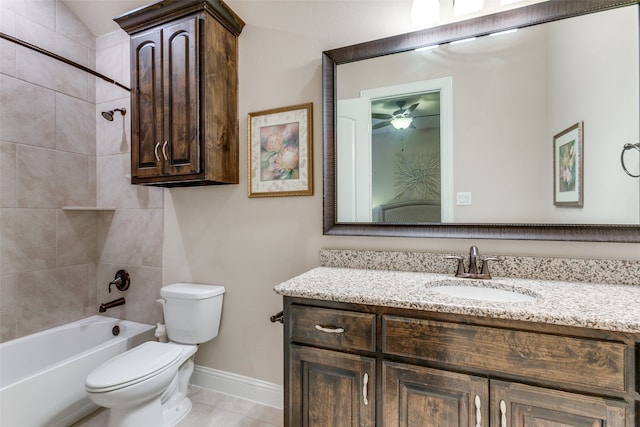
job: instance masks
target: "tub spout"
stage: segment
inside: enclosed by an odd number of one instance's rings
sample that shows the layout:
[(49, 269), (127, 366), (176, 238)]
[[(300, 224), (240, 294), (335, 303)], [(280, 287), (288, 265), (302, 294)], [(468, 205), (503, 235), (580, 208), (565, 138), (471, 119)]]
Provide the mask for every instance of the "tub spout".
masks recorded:
[(99, 308), (99, 312), (102, 313), (106, 312), (109, 309), (125, 304), (125, 299), (123, 298), (119, 298), (105, 303), (100, 304)]

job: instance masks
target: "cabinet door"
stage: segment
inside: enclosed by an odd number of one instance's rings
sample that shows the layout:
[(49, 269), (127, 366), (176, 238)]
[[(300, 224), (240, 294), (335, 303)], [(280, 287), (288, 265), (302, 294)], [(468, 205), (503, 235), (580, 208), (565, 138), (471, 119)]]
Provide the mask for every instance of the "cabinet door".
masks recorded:
[(450, 427), (489, 427), (489, 387), (487, 378), (477, 377), (434, 369), (388, 362), (383, 362), (382, 390), (384, 427), (423, 427), (427, 426)]
[(627, 427), (628, 407), (627, 403), (603, 398), (588, 396), (508, 382), (492, 381), (491, 384), (493, 425), (497, 427), (605, 427)]
[(375, 359), (372, 358), (291, 344), (290, 349), (290, 369), (288, 375), (288, 390), (285, 426), (324, 427), (373, 427), (375, 423)]
[(164, 68), (166, 74), (164, 80), (164, 139), (162, 149), (162, 154), (167, 163), (165, 171), (167, 175), (184, 175), (200, 173), (200, 141), (199, 92), (198, 17), (192, 17), (166, 26), (163, 30)]
[(131, 161), (133, 177), (145, 178), (162, 175), (164, 162), (161, 156), (162, 145), (164, 141), (162, 126), (163, 121), (162, 96), (162, 38), (160, 29), (153, 29), (131, 37), (131, 57), (132, 113)]

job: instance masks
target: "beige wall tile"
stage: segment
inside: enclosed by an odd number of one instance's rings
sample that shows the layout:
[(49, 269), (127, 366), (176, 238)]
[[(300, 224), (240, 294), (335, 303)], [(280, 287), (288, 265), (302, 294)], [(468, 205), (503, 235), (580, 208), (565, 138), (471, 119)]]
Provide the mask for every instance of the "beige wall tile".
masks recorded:
[(48, 149), (28, 146), (29, 145), (18, 145), (17, 150), (18, 169), (17, 170), (17, 192), (18, 206), (24, 208), (55, 208), (59, 207), (58, 189), (56, 182), (56, 151)]
[(71, 152), (91, 155), (95, 155), (96, 151), (96, 120), (94, 112), (95, 106), (93, 103), (56, 92), (56, 149)]
[(109, 77), (117, 81), (122, 81), (123, 77), (122, 58), (124, 57), (122, 44), (117, 44), (100, 50), (96, 58), (96, 71)]
[(3, 7), (3, 3), (0, 1), (0, 31), (12, 36), (15, 36), (15, 24), (16, 16), (14, 12), (8, 9)]
[(109, 155), (107, 156), (100, 156), (96, 158), (96, 171), (97, 181), (96, 192), (97, 202), (99, 206), (110, 206), (119, 208), (122, 207), (122, 198), (123, 186), (128, 184), (121, 155)]
[(79, 64), (84, 66), (88, 65), (87, 50), (90, 48), (57, 32), (53, 29), (47, 28), (39, 24), (34, 22), (27, 17), (16, 15), (16, 37), (21, 40), (25, 41), (46, 50), (54, 53)]
[(97, 212), (87, 211), (69, 211), (57, 210), (56, 241), (57, 267), (91, 263), (95, 261), (96, 257), (96, 238)]
[(4, 40), (0, 40), (0, 73), (2, 73), (11, 76), (15, 76), (16, 70), (16, 63), (15, 59), (16, 55), (16, 47), (14, 43), (8, 41)]
[(55, 95), (53, 91), (18, 79), (0, 74), (0, 124), (0, 140), (49, 148), (55, 148)]
[(73, 321), (84, 317), (84, 311), (88, 298), (88, 284), (90, 279), (88, 275), (91, 270), (90, 265), (77, 265), (20, 274), (18, 278), (20, 285), (17, 292), (18, 322), (17, 328), (19, 337), (25, 335)]
[(106, 214), (99, 220), (98, 229), (98, 262), (103, 263), (158, 267), (162, 266), (162, 211), (158, 209), (121, 209), (116, 211), (111, 215)]
[(56, 151), (55, 160), (55, 183), (58, 206), (87, 206), (91, 205), (92, 199), (92, 193), (89, 189), (89, 165), (88, 156), (60, 151)]
[(88, 169), (87, 174), (88, 172), (88, 184), (89, 192), (88, 197), (89, 205), (94, 206), (99, 206), (97, 204), (96, 185), (97, 187), (96, 180), (96, 175), (97, 171), (96, 164), (96, 157), (92, 156), (88, 156), (87, 159)]
[(55, 27), (56, 0), (2, 0), (0, 7), (4, 10), (14, 11), (17, 14), (26, 17), (31, 21), (53, 30)]
[[(4, 39), (0, 41), (0, 72), (11, 76), (15, 76), (15, 61), (16, 49), (15, 44)], [(6, 9), (2, 8), (0, 2), (0, 31), (12, 36), (15, 36), (15, 13)]]
[[(122, 208), (129, 208), (154, 209), (162, 209), (163, 205), (163, 193), (164, 189), (156, 187), (133, 185), (129, 184), (130, 179), (126, 177), (127, 181), (122, 196)], [(128, 161), (129, 155), (125, 155)]]
[(0, 270), (3, 274), (18, 273), (51, 268), (55, 267), (56, 257), (56, 241), (55, 234), (56, 212), (52, 209), (24, 209), (2, 208), (0, 218), (0, 239), (2, 243), (0, 247)]
[[(96, 50), (101, 51), (108, 48), (116, 45), (120, 45), (124, 44), (128, 45), (130, 41), (130, 36), (123, 30), (117, 30), (110, 33), (104, 35), (96, 39)], [(128, 54), (128, 48), (127, 50), (127, 56)]]
[(0, 277), (0, 342), (4, 342), (16, 338), (17, 311), (16, 306), (17, 278), (15, 274), (2, 274)]
[(17, 207), (17, 196), (16, 192), (17, 174), (17, 147), (14, 143), (0, 142), (0, 207)]
[(16, 53), (16, 75), (22, 79), (84, 100), (88, 100), (88, 86), (85, 72), (69, 65), (25, 48), (19, 48)]

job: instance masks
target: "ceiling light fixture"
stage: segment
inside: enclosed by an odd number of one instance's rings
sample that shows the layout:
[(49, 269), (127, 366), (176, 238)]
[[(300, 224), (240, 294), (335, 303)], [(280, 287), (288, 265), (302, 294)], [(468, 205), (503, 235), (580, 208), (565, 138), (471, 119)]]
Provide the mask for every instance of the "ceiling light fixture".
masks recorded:
[(391, 119), (390, 123), (395, 129), (400, 130), (408, 128), (412, 123), (413, 120), (412, 117), (396, 117), (392, 119)]

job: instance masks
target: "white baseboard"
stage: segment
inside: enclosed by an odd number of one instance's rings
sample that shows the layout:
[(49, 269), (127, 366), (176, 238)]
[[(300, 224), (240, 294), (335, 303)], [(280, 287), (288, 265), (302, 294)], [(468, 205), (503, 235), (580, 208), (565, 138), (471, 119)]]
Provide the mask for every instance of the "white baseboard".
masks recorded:
[(284, 400), (283, 393), (283, 387), (279, 385), (256, 379), (228, 372), (218, 370), (198, 365), (196, 365), (191, 379), (191, 383), (196, 386), (248, 400), (265, 405), (277, 408), (282, 409)]

